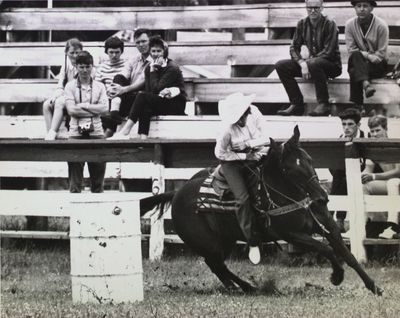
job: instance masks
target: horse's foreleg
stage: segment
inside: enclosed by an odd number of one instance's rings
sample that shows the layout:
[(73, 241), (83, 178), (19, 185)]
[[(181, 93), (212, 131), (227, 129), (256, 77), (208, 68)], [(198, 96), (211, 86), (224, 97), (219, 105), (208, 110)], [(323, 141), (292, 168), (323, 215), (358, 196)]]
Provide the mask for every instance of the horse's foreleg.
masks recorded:
[(354, 256), (346, 246), (340, 233), (340, 230), (334, 221), (330, 214), (323, 218), (319, 218), (320, 222), (326, 227), (329, 233), (325, 235), (330, 245), (333, 249), (336, 255), (340, 256), (347, 264), (355, 270), (363, 281), (367, 289), (368, 289), (375, 294), (381, 296), (384, 290), (377, 286), (373, 280), (369, 276), (361, 266), (358, 262)]
[(341, 263), (337, 258), (332, 248), (329, 246), (312, 238), (312, 237), (307, 234), (299, 232), (292, 232), (290, 233), (285, 233), (282, 236), (285, 240), (296, 245), (304, 248), (308, 250), (314, 251), (319, 253), (326, 257), (331, 263), (333, 271), (330, 279), (333, 285), (339, 285), (342, 283), (344, 276), (344, 270)]
[(384, 290), (377, 286), (373, 280), (369, 276), (361, 266), (358, 262), (354, 256), (346, 246), (340, 234), (341, 233), (332, 232), (334, 233), (327, 234), (326, 237), (330, 244), (333, 248), (336, 254), (341, 256), (346, 263), (355, 270), (363, 281), (367, 289), (368, 289), (375, 294), (381, 296)]

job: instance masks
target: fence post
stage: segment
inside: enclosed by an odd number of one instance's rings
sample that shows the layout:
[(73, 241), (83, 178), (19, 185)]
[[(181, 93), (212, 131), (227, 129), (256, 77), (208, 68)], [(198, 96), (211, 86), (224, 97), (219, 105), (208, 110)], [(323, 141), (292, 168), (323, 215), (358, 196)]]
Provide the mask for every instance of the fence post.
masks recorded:
[(346, 175), (348, 194), (350, 204), (349, 209), (350, 238), (351, 252), (359, 262), (366, 262), (367, 258), (366, 255), (366, 251), (363, 243), (366, 236), (365, 227), (365, 218), (364, 197), (361, 179), (361, 171), (359, 155), (355, 144), (351, 142), (346, 143), (345, 159)]
[[(161, 258), (164, 246), (164, 239), (165, 235), (164, 230), (164, 217), (159, 215), (159, 211), (157, 207), (153, 212), (150, 218), (150, 227), (149, 250), (149, 259), (152, 261), (157, 260)], [(165, 189), (163, 155), (162, 148), (160, 144), (155, 144), (154, 153), (154, 170), (152, 178), (152, 191), (153, 195), (159, 194), (163, 193)]]

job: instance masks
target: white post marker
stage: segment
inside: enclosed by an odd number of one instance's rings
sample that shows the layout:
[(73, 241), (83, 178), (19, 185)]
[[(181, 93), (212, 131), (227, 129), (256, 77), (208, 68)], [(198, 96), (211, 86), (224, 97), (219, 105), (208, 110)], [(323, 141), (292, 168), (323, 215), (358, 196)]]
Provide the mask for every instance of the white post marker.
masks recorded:
[(350, 243), (352, 253), (358, 261), (363, 263), (367, 261), (366, 251), (364, 245), (364, 240), (366, 237), (365, 225), (366, 223), (365, 216), (364, 197), (361, 179), (360, 160), (357, 158), (346, 158), (345, 160), (348, 195), (350, 205), (349, 207)]
[(139, 301), (143, 301), (143, 278), (140, 223), (139, 202), (137, 198), (130, 200), (107, 200), (107, 196), (103, 194), (93, 194), (88, 200), (87, 196), (79, 202), (79, 194), (76, 201), (71, 203), (70, 224), (71, 262), (72, 296), (74, 303), (115, 303)]
[[(165, 236), (164, 227), (164, 218), (162, 214), (159, 218), (159, 208), (157, 207), (152, 211), (150, 219), (151, 225), (150, 231), (149, 246), (149, 260), (153, 261), (161, 259), (164, 247), (164, 240)], [(160, 194), (165, 192), (164, 171), (164, 165), (160, 164), (154, 164), (154, 169), (152, 181), (152, 191), (153, 195)]]

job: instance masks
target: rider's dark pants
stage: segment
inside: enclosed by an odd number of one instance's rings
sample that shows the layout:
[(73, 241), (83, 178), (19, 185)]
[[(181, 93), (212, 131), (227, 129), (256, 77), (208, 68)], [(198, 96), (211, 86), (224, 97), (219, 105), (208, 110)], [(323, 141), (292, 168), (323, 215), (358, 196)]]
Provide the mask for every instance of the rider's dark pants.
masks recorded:
[(259, 243), (254, 233), (255, 219), (255, 212), (251, 202), (254, 201), (257, 195), (257, 190), (258, 178), (255, 167), (257, 163), (256, 161), (221, 161), (221, 170), (227, 181), (234, 195), (237, 202), (237, 207), (236, 214), (239, 224), (246, 239), (250, 246), (255, 246)]

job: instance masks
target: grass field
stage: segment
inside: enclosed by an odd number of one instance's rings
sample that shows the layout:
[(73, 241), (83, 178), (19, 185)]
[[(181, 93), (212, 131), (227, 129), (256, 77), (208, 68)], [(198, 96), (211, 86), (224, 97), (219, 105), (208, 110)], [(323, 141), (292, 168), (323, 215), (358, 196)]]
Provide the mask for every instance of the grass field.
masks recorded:
[(294, 262), (287, 255), (274, 260), (267, 257), (260, 266), (251, 266), (247, 260), (234, 259), (227, 262), (228, 266), (242, 277), (262, 287), (260, 292), (254, 295), (225, 292), (217, 279), (200, 258), (188, 256), (169, 256), (158, 262), (143, 261), (144, 275), (145, 301), (138, 303), (130, 303), (115, 305), (72, 305), (71, 292), (69, 249), (65, 247), (43, 248), (26, 248), (1, 248), (1, 317), (184, 317), (361, 317), (400, 317), (400, 269), (398, 263), (384, 264), (375, 263), (367, 265), (367, 271), (385, 290), (384, 297), (376, 297), (366, 289), (354, 271), (346, 267), (345, 281), (338, 287), (332, 286), (329, 281), (330, 269), (327, 265), (302, 260)]

